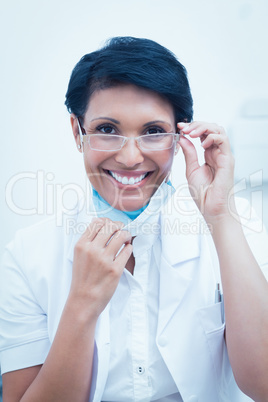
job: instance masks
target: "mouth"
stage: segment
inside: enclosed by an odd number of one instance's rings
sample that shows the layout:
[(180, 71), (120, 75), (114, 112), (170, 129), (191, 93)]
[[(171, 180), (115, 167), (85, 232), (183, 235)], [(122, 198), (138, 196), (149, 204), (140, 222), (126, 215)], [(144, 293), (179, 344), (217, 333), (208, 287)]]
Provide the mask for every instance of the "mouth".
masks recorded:
[(128, 172), (124, 174), (124, 172), (121, 173), (109, 170), (105, 170), (106, 174), (107, 174), (113, 178), (116, 182), (122, 185), (133, 186), (138, 186), (142, 183), (143, 183), (145, 179), (153, 173), (152, 171), (150, 172)]

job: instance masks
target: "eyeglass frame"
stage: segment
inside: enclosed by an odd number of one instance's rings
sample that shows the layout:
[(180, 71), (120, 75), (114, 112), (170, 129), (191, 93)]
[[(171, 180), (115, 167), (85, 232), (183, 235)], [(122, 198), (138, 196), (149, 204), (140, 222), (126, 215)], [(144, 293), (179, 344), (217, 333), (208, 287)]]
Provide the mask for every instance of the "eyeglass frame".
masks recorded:
[[(141, 145), (140, 143), (141, 137), (128, 137), (115, 134), (110, 134), (114, 136), (122, 138), (124, 140), (120, 148), (115, 150), (103, 150), (99, 149), (91, 148), (90, 142), (88, 142), (90, 149), (100, 152), (117, 152), (121, 150), (131, 138), (135, 138), (134, 139), (138, 145), (139, 149), (146, 152), (160, 152), (164, 150), (171, 149), (175, 141), (175, 144), (179, 141), (180, 133), (158, 133), (161, 134), (172, 134), (173, 136), (173, 142), (171, 146), (167, 148), (157, 149), (144, 149)], [(79, 118), (77, 118), (79, 134), (80, 138), (81, 146), (82, 148), (82, 144), (86, 141), (84, 141), (85, 136), (90, 136), (91, 134), (88, 134), (82, 132), (82, 128), (85, 132), (85, 130), (82, 126), (79, 120)], [(148, 137), (153, 135), (155, 134), (146, 134), (142, 137)], [(97, 134), (93, 134), (91, 135), (99, 135)]]

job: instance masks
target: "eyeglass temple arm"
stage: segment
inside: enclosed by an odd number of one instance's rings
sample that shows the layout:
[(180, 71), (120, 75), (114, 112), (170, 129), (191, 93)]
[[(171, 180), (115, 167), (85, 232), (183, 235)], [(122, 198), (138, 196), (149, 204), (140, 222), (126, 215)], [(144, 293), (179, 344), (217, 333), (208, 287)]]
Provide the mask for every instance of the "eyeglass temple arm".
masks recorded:
[(83, 137), (82, 128), (78, 117), (77, 116), (78, 127), (80, 139), (80, 144), (82, 148), (83, 145)]

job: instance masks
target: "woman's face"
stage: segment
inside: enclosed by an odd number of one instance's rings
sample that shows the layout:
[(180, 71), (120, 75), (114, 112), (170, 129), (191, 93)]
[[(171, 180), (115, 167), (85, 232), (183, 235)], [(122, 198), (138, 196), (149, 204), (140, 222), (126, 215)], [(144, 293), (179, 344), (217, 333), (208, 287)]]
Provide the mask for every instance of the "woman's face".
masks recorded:
[[(168, 175), (171, 168), (176, 144), (169, 149), (158, 151), (142, 151), (135, 140), (131, 139), (125, 144), (121, 150), (113, 152), (91, 150), (87, 142), (83, 144), (85, 169), (92, 185), (103, 198), (116, 209), (131, 211), (139, 209), (148, 203), (150, 199), (159, 186)], [(86, 134), (106, 133), (122, 135), (128, 137), (134, 137), (161, 132), (176, 132), (173, 108), (169, 102), (154, 92), (131, 85), (120, 85), (115, 87), (96, 91), (91, 97), (87, 110), (84, 117), (83, 126)], [(72, 114), (71, 121), (77, 145), (80, 144), (77, 119)]]

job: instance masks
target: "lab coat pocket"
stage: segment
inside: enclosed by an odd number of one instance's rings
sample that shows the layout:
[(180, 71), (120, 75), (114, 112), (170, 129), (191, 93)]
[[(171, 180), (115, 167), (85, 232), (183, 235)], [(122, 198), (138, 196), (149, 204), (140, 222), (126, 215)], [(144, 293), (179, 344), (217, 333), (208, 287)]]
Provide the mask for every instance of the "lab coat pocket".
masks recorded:
[(224, 337), (225, 325), (223, 321), (223, 300), (222, 302), (216, 303), (200, 309), (199, 311), (201, 322), (204, 332), (205, 337), (213, 367), (218, 381), (218, 389), (219, 393), (223, 394), (225, 389), (226, 391), (231, 377), (231, 371)]
[(223, 332), (225, 328), (223, 308), (223, 301), (207, 306), (203, 308), (199, 309), (200, 316), (201, 318), (201, 322), (206, 334), (221, 333)]

